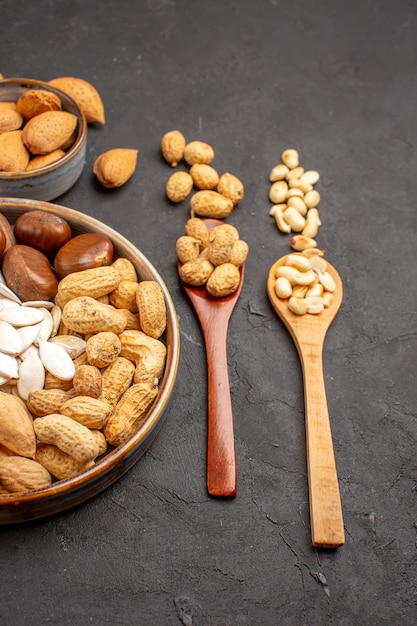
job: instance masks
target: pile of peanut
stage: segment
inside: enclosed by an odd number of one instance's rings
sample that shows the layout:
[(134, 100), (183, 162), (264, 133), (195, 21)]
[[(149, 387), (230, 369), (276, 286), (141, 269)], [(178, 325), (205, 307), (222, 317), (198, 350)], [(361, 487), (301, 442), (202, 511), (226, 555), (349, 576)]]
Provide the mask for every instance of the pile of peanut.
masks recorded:
[(306, 255), (298, 253), (292, 253), (287, 256), (284, 264), (277, 267), (275, 274), (275, 293), (279, 298), (288, 300), (288, 308), (297, 315), (312, 314), (318, 314), (331, 305), (336, 287), (333, 277), (327, 270), (327, 263), (323, 257), (318, 255)]
[(305, 170), (300, 164), (298, 151), (292, 148), (288, 148), (281, 154), (281, 162), (271, 170), (269, 178), (272, 183), (269, 192), (269, 198), (273, 205), (270, 210), (270, 215), (274, 217), (278, 229), (284, 233), (297, 233), (289, 239), (292, 248), (297, 251), (302, 251), (310, 248), (314, 248), (318, 245), (315, 240), (321, 223), (318, 207), (320, 200), (320, 194), (313, 186), (319, 181), (320, 175), (316, 170)]
[(212, 165), (215, 155), (214, 150), (210, 144), (196, 140), (187, 142), (183, 134), (175, 129), (164, 134), (161, 143), (162, 156), (173, 167), (177, 167), (183, 160), (188, 167), (187, 171), (181, 170), (174, 173), (170, 176), (166, 184), (166, 195), (172, 202), (177, 203), (183, 202), (190, 194), (191, 217), (195, 216), (222, 219), (229, 215), (244, 196), (244, 187), (242, 182), (234, 175), (227, 172), (220, 175)]
[(248, 252), (248, 244), (239, 238), (238, 230), (232, 224), (220, 224), (208, 230), (204, 221), (197, 217), (191, 217), (185, 225), (185, 234), (178, 238), (176, 244), (176, 253), (180, 262), (179, 275), (184, 283), (197, 287), (204, 286), (211, 295), (217, 297), (227, 296), (236, 291), (240, 282), (240, 276), (239, 267), (245, 262)]
[[(159, 390), (158, 386), (165, 367), (167, 350), (162, 338), (167, 322), (165, 300), (161, 286), (154, 280), (139, 281), (135, 267), (127, 258), (115, 258), (110, 264), (71, 272), (59, 281), (53, 303), (55, 315), (50, 335), (37, 342), (35, 332), (32, 346), (17, 357), (19, 372), (28, 378), (26, 385), (18, 386), (18, 375), (10, 378), (0, 388), (0, 494), (21, 493), (46, 487), (56, 480), (68, 479), (92, 467), (108, 448), (122, 444), (135, 433), (145, 420)], [(46, 369), (43, 387), (29, 389), (33, 368), (24, 368), (25, 359), (36, 352)], [(55, 350), (67, 355), (68, 360), (50, 358)], [(27, 391), (22, 398), (19, 392), (23, 387)], [(41, 301), (34, 306), (48, 305)]]
[(176, 167), (183, 159), (189, 167), (189, 171), (177, 171), (169, 177), (166, 186), (167, 197), (173, 202), (178, 203), (184, 201), (192, 192), (194, 188), (199, 189), (192, 194), (190, 201), (190, 217), (185, 226), (185, 233), (178, 238), (176, 244), (176, 253), (180, 263), (179, 274), (182, 282), (195, 287), (205, 287), (210, 295), (217, 297), (224, 297), (236, 291), (240, 283), (240, 267), (244, 264), (248, 254), (248, 244), (241, 240), (237, 229), (229, 224), (220, 224), (208, 230), (204, 218), (210, 218), (221, 220), (229, 216), (233, 209), (244, 198), (244, 185), (236, 176), (226, 172), (220, 176), (212, 165), (215, 154), (211, 145), (201, 141), (187, 142), (181, 131), (173, 130), (164, 134), (161, 143), (162, 156), (172, 167)]

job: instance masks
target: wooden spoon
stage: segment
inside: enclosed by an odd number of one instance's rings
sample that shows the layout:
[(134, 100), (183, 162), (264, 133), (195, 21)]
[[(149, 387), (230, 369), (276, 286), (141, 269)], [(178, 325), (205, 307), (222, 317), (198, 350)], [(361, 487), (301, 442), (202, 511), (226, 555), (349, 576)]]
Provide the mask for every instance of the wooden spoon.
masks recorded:
[[(239, 297), (242, 288), (244, 276), (244, 266), (240, 266), (240, 273), (241, 277), (238, 289), (230, 295), (218, 298), (210, 295), (204, 286), (200, 287), (194, 287), (181, 282), (198, 316), (205, 340), (208, 375), (208, 432), (207, 455), (207, 487), (210, 495), (220, 497), (235, 497), (237, 489), (237, 477), (234, 436), (233, 418), (229, 382), (227, 356), (227, 335), (229, 320)], [(204, 220), (208, 229), (223, 223), (218, 220), (208, 218)]]
[(331, 305), (318, 314), (295, 315), (288, 308), (288, 301), (278, 297), (275, 292), (276, 270), (279, 265), (284, 265), (287, 255), (277, 261), (270, 269), (267, 285), (267, 292), (272, 305), (292, 336), (298, 352), (302, 366), (304, 386), (306, 430), (307, 464), (308, 472), (312, 545), (316, 547), (333, 548), (344, 544), (344, 527), (333, 447), (324, 380), (322, 358), (324, 341), (328, 329), (339, 309), (343, 295), (343, 287), (341, 279), (337, 272), (326, 260), (327, 270), (335, 280), (336, 288)]

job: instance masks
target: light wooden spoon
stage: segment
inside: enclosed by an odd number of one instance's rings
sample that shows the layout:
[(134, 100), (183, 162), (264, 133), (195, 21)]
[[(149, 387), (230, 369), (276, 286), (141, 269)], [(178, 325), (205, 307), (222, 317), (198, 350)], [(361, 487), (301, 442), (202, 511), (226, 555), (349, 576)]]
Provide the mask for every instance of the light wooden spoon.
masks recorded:
[(302, 366), (304, 386), (306, 430), (307, 464), (308, 472), (312, 545), (316, 547), (334, 548), (344, 544), (344, 526), (327, 403), (323, 371), (323, 347), (327, 331), (338, 311), (343, 297), (343, 286), (340, 276), (326, 259), (327, 270), (333, 277), (336, 287), (331, 305), (318, 314), (295, 315), (288, 308), (288, 301), (278, 297), (275, 292), (276, 270), (279, 265), (284, 265), (287, 255), (277, 261), (270, 269), (267, 284), (267, 292), (272, 305), (292, 336), (298, 352)]
[[(207, 477), (207, 488), (210, 495), (218, 497), (235, 497), (237, 490), (237, 475), (235, 451), (233, 417), (229, 382), (227, 356), (227, 334), (229, 321), (241, 291), (244, 277), (244, 266), (240, 266), (240, 283), (238, 289), (232, 294), (222, 297), (211, 296), (204, 286), (200, 287), (194, 287), (183, 282), (182, 284), (192, 304), (199, 319), (205, 341), (207, 365), (208, 387)], [(204, 220), (208, 229), (224, 222), (206, 217)]]

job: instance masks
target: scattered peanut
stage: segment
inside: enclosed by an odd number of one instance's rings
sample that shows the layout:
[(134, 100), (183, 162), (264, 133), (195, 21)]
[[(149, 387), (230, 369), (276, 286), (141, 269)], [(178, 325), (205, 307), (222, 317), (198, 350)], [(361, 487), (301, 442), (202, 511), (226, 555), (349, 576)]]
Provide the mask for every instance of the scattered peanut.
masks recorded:
[[(301, 250), (305, 247), (312, 248), (317, 245), (315, 241), (321, 222), (317, 207), (320, 201), (320, 193), (314, 189), (314, 185), (319, 181), (321, 175), (315, 170), (305, 170), (299, 163), (299, 155), (297, 150), (290, 148), (282, 153), (281, 158), (282, 162), (275, 166), (271, 171), (269, 177), (271, 184), (268, 198), (274, 203), (269, 213), (274, 217), (278, 229), (284, 233), (302, 233), (290, 239), (290, 243), (294, 249)], [(309, 238), (305, 242), (301, 237)]]

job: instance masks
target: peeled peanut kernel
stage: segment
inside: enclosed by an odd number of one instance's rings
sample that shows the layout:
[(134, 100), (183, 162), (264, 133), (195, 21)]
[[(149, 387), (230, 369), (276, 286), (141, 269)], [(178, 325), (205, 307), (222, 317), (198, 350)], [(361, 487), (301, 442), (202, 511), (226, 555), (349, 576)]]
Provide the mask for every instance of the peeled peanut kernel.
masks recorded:
[(303, 298), (291, 297), (288, 302), (288, 307), (290, 311), (297, 315), (303, 315), (307, 313), (309, 308), (309, 303)]
[(312, 314), (318, 314), (322, 312), (324, 308), (323, 299), (322, 297), (314, 296), (307, 296), (306, 295), (305, 300), (308, 304), (308, 308), (307, 313)]
[(282, 180), (277, 180), (279, 181), (274, 182), (271, 187), (269, 193), (269, 199), (275, 204), (279, 204), (285, 201), (288, 189), (288, 185), (286, 181)]
[[(327, 263), (323, 257), (316, 254), (312, 256), (310, 256), (310, 262), (312, 267), (317, 273), (321, 272), (325, 272), (327, 269)], [(318, 249), (314, 249), (315, 253), (320, 251)]]
[(296, 235), (290, 239), (290, 244), (293, 249), (297, 251), (302, 251), (308, 248), (314, 248), (317, 246), (317, 242), (313, 239), (302, 235)]
[(285, 299), (290, 297), (292, 293), (292, 287), (290, 281), (286, 277), (282, 276), (277, 278), (275, 282), (275, 289), (276, 295), (280, 298)]
[(331, 304), (334, 296), (332, 292), (326, 292), (328, 291), (324, 292), (322, 297), (323, 301), (323, 305), (325, 309), (326, 308), (330, 307)]
[(301, 197), (291, 197), (287, 199), (287, 203), (288, 207), (292, 207), (296, 209), (302, 216), (306, 216), (307, 212), (307, 207), (304, 201)]
[(317, 208), (311, 208), (307, 210), (306, 218), (306, 222), (302, 232), (303, 235), (313, 238), (317, 236), (318, 231), (321, 224), (321, 222)]
[(287, 149), (282, 153), (281, 158), (282, 162), (290, 169), (293, 169), (299, 166), (299, 155), (297, 150), (293, 149)]
[(305, 218), (300, 214), (298, 210), (293, 207), (289, 207), (283, 212), (283, 216), (285, 220), (290, 226), (292, 231), (297, 232), (301, 232), (305, 225)]
[(313, 190), (313, 186), (310, 184), (300, 179), (293, 179), (288, 181), (288, 185), (290, 189), (295, 188), (300, 190), (305, 194)]
[(300, 189), (294, 187), (289, 189), (288, 190), (286, 198), (287, 200), (292, 197), (300, 197), (302, 200), (304, 197), (304, 192)]
[(306, 294), (307, 294), (308, 288), (307, 286), (299, 285), (295, 285), (292, 289), (292, 293), (291, 295), (297, 298), (305, 298)]
[(300, 179), (312, 185), (314, 185), (319, 181), (320, 177), (320, 175), (318, 171), (313, 170), (309, 170), (304, 172)]
[(306, 293), (306, 297), (322, 297), (324, 290), (323, 285), (317, 281), (317, 282), (313, 283), (308, 289)]
[(320, 201), (320, 196), (319, 192), (313, 189), (310, 191), (306, 192), (304, 197), (304, 201), (308, 209), (309, 208), (317, 207)]
[(291, 229), (290, 225), (286, 222), (283, 216), (283, 211), (287, 208), (287, 204), (275, 204), (270, 210), (269, 214), (275, 218), (276, 225), (281, 232), (290, 233)]
[(304, 168), (300, 166), (290, 170), (289, 171), (286, 177), (287, 180), (296, 179), (301, 178), (304, 172)]
[(284, 264), (287, 266), (293, 267), (300, 271), (307, 271), (312, 269), (312, 265), (310, 261), (307, 257), (300, 254), (289, 254)]
[(287, 278), (292, 285), (309, 285), (315, 281), (317, 277), (315, 273), (311, 270), (302, 272), (293, 267), (282, 265), (277, 268), (276, 273), (276, 278), (283, 276)]
[(281, 163), (272, 168), (272, 169), (269, 176), (269, 180), (272, 182), (279, 181), (277, 180), (282, 180), (286, 177), (289, 172), (289, 168), (285, 165)]
[(334, 292), (336, 288), (336, 285), (334, 280), (330, 273), (327, 271), (325, 272), (319, 272), (318, 274), (318, 278), (320, 282), (323, 286), (325, 290), (330, 292)]

